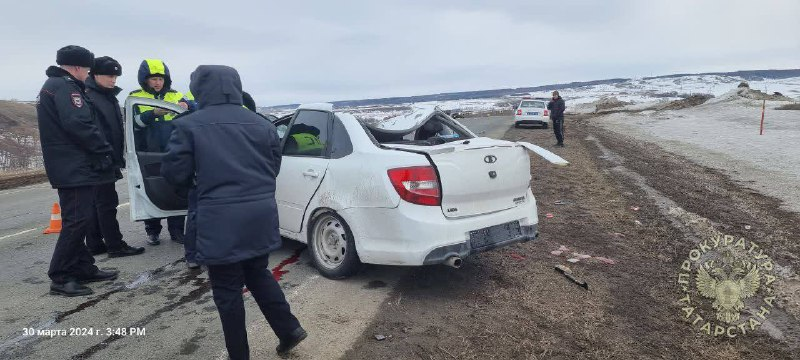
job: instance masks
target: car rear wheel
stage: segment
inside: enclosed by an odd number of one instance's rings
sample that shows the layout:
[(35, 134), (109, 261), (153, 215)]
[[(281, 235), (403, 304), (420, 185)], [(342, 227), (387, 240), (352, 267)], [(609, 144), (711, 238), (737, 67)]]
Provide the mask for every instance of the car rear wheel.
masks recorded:
[(355, 246), (353, 237), (349, 227), (341, 217), (332, 212), (326, 212), (317, 216), (312, 222), (309, 230), (309, 244), (313, 261), (315, 266), (323, 276), (332, 279), (340, 279), (348, 277), (356, 273), (361, 265)]
[(548, 123), (544, 123), (543, 125), (543, 129), (547, 129), (549, 128), (549, 124)]
[(520, 124), (516, 122), (514, 124), (515, 129), (516, 128), (520, 128)]

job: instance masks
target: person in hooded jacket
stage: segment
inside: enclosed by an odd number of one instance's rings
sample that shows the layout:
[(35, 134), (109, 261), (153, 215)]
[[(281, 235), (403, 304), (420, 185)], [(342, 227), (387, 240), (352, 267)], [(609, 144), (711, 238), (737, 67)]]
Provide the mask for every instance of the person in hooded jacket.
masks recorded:
[[(184, 245), (186, 266), (190, 269), (199, 269), (200, 265), (196, 261), (196, 209), (197, 195), (194, 187), (188, 190), (188, 211), (186, 220)], [(242, 91), (242, 96), (243, 106), (254, 113), (268, 121), (262, 114), (258, 113), (255, 101), (249, 93)], [(195, 101), (191, 91), (186, 94), (186, 98), (191, 101)], [(176, 117), (175, 120), (192, 113), (187, 112)]]
[(275, 191), (281, 160), (280, 140), (274, 125), (242, 106), (242, 86), (238, 72), (231, 67), (216, 65), (201, 65), (192, 73), (190, 86), (199, 106), (198, 110), (175, 121), (175, 128), (168, 145), (168, 152), (162, 163), (161, 174), (172, 185), (192, 188), (189, 213), (195, 213), (196, 219), (190, 221), (195, 229), (196, 252), (195, 259), (200, 265), (207, 265), (214, 299), (219, 312), (227, 349), (231, 359), (249, 359), (249, 353), (242, 288), (246, 285), (280, 342), (275, 351), (284, 355), (308, 335), (291, 312), (282, 290), (268, 269), (269, 254), (281, 247)]
[(94, 263), (94, 259), (84, 244), (90, 220), (95, 211), (94, 202), (97, 185), (113, 184), (115, 178), (112, 163), (112, 149), (102, 132), (98, 127), (94, 108), (85, 93), (85, 81), (94, 62), (94, 54), (81, 46), (69, 45), (58, 50), (56, 60), (57, 66), (50, 66), (46, 71), (47, 79), (40, 90), (36, 107), (42, 154), (47, 177), (53, 188), (57, 189), (62, 212), (62, 228), (55, 246), (48, 273), (51, 280), (50, 293), (54, 295), (73, 296), (83, 296), (92, 294), (93, 290), (83, 285), (89, 282), (112, 280), (118, 276), (118, 272), (100, 270)]
[[(110, 57), (105, 56), (97, 58), (86, 81), (86, 95), (91, 101), (95, 108), (99, 127), (112, 148), (112, 164), (116, 179), (123, 179), (121, 169), (125, 167), (124, 154), (124, 135), (122, 114), (117, 97), (121, 89), (116, 86), (117, 77), (122, 75), (122, 67), (116, 60)], [(116, 216), (119, 203), (119, 198), (113, 182), (97, 186), (95, 201), (96, 211), (92, 219), (86, 239), (86, 244), (92, 254), (96, 255), (108, 252), (108, 257), (120, 257), (136, 255), (143, 253), (145, 248), (139, 247), (132, 247), (122, 240), (122, 236)]]
[[(159, 153), (164, 152), (171, 133), (174, 128), (172, 121), (177, 115), (164, 109), (140, 105), (134, 108), (134, 134), (137, 151), (155, 152)], [(160, 59), (144, 59), (141, 64), (138, 73), (138, 80), (141, 88), (131, 92), (130, 96), (161, 100), (176, 104), (187, 110), (192, 110), (190, 102), (182, 93), (171, 88), (172, 82), (168, 66)], [(173, 216), (167, 218), (167, 225), (171, 240), (180, 243), (184, 242), (184, 230), (185, 216)], [(162, 229), (161, 219), (150, 219), (144, 221), (149, 245), (156, 245), (160, 244), (159, 236)]]

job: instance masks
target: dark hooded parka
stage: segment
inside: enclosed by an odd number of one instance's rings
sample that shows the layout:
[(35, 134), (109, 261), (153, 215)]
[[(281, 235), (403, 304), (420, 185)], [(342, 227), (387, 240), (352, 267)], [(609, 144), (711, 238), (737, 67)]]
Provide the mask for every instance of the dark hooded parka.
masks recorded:
[(280, 140), (274, 125), (242, 106), (242, 85), (237, 71), (231, 67), (216, 65), (201, 65), (192, 73), (190, 88), (199, 105), (199, 110), (173, 120), (174, 130), (167, 146), (168, 152), (163, 161), (161, 171), (165, 179), (174, 185), (192, 187), (189, 213), (196, 215), (196, 263), (208, 265), (229, 264), (264, 255), (279, 248), (281, 243), (278, 227), (278, 215), (275, 197), (276, 183), (281, 161)]

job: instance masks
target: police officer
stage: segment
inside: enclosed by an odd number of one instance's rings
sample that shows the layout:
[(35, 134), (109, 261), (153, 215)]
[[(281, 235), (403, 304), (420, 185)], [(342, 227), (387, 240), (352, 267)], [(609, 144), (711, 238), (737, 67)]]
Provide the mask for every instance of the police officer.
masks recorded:
[[(137, 106), (134, 110), (134, 125), (137, 141), (137, 151), (166, 152), (166, 145), (173, 128), (172, 121), (177, 115), (163, 109), (146, 106)], [(172, 81), (168, 67), (161, 59), (144, 59), (141, 64), (138, 73), (138, 79), (141, 89), (131, 92), (129, 96), (161, 100), (179, 105), (185, 109), (190, 109), (189, 102), (182, 93), (171, 88)], [(184, 243), (184, 216), (167, 217), (168, 230), (172, 241)], [(159, 236), (162, 229), (161, 219), (150, 219), (145, 221), (145, 227), (148, 238), (148, 244), (153, 245), (160, 244)]]
[[(91, 101), (95, 107), (99, 127), (112, 148), (112, 164), (116, 179), (122, 179), (122, 174), (120, 169), (125, 167), (124, 158), (124, 135), (122, 115), (117, 97), (121, 89), (116, 86), (117, 77), (122, 75), (121, 65), (113, 58), (105, 56), (94, 59), (95, 63), (86, 82), (86, 95)], [(145, 248), (139, 247), (132, 247), (123, 241), (116, 216), (119, 199), (113, 182), (97, 186), (95, 204), (96, 210), (91, 227), (86, 239), (87, 246), (93, 255), (101, 254), (107, 251), (109, 257), (121, 257), (142, 254)]]
[(276, 350), (280, 354), (285, 354), (308, 336), (293, 314), (279, 285), (268, 270), (269, 253), (280, 248), (281, 240), (279, 233), (275, 186), (281, 160), (280, 140), (274, 125), (243, 107), (241, 81), (236, 70), (227, 66), (201, 65), (192, 73), (190, 86), (200, 109), (175, 121), (175, 125), (161, 169), (162, 176), (173, 185), (192, 187), (196, 197), (190, 203), (189, 213), (196, 213), (196, 221), (190, 221), (196, 228), (196, 261), (208, 267), (214, 300), (220, 314), (227, 349), (231, 359), (249, 359), (242, 286), (247, 286), (280, 342)]
[(56, 244), (48, 273), (51, 280), (50, 293), (55, 295), (74, 296), (90, 295), (94, 292), (83, 283), (116, 279), (118, 272), (100, 270), (94, 264), (94, 260), (83, 242), (88, 230), (90, 219), (95, 211), (94, 202), (97, 185), (113, 183), (115, 179), (113, 168), (112, 149), (97, 125), (92, 105), (86, 96), (84, 83), (94, 62), (94, 55), (83, 47), (71, 45), (58, 50), (56, 60), (57, 66), (51, 66), (45, 71), (48, 78), (40, 91), (37, 104), (37, 114), (44, 165), (50, 184), (57, 190), (62, 210), (63, 227)]

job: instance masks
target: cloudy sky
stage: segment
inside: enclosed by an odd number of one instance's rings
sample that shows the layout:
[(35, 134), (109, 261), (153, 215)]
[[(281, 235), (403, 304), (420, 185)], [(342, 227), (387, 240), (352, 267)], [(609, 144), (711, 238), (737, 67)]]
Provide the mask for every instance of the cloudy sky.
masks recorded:
[(524, 86), (619, 77), (637, 77), (686, 72), (800, 68), (800, 0), (567, 0), (475, 1), (469, 0), (291, 1), (219, 1), (191, 0), (151, 1), (141, 0), (4, 1), (0, 33), (0, 67), (6, 71), (0, 90), (0, 99), (33, 100), (45, 78), (44, 69), (55, 62), (55, 51), (62, 46), (74, 43), (88, 48), (98, 56), (109, 55), (122, 62), (124, 74), (119, 83), (127, 92), (137, 88), (136, 71), (143, 58), (161, 58), (169, 65), (176, 90), (187, 91), (189, 75), (199, 64), (224, 64), (238, 68), (246, 91), (252, 93), (260, 106), (296, 103), (372, 98)]

